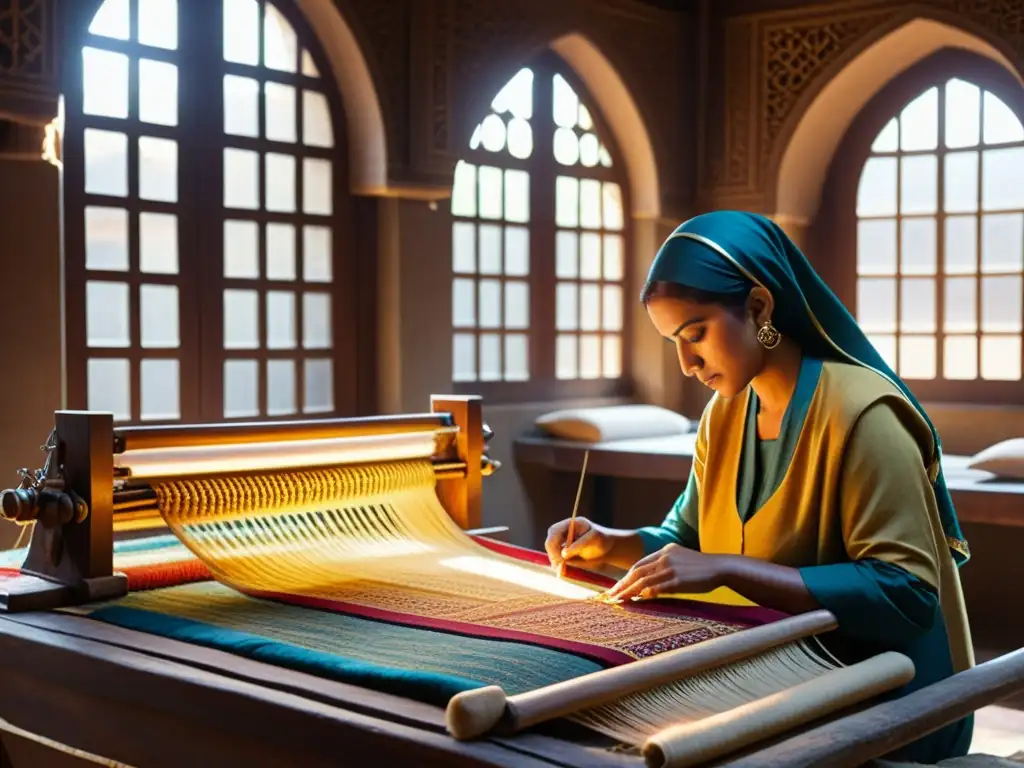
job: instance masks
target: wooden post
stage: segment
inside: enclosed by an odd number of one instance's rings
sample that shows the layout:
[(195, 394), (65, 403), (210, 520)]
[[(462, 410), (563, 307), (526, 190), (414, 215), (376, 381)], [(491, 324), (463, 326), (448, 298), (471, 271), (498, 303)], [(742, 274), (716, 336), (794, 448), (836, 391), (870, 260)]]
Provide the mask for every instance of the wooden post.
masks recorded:
[(482, 518), (482, 460), (484, 445), (483, 430), (482, 397), (474, 395), (459, 396), (455, 395), (446, 396), (434, 395), (431, 399), (431, 411), (449, 413), (455, 426), (459, 429), (456, 443), (458, 459), (466, 464), (465, 478), (438, 480), (437, 493), (452, 519), (464, 530), (480, 528)]
[(111, 576), (113, 566), (113, 524), (113, 416), (109, 413), (57, 411), (55, 415), (55, 425), (60, 442), (66, 482), (88, 505), (89, 516), (83, 525), (69, 525), (65, 527), (65, 541), (69, 555), (76, 564), (82, 577), (86, 579)]
[(9, 611), (38, 610), (120, 596), (127, 592), (127, 578), (113, 572), (113, 418), (111, 413), (58, 411), (55, 415), (57, 442), (55, 459), (60, 463), (68, 490), (73, 491), (88, 505), (88, 515), (80, 522), (52, 525), (37, 520), (21, 576), (4, 584), (4, 590), (0, 595), (0, 609)]

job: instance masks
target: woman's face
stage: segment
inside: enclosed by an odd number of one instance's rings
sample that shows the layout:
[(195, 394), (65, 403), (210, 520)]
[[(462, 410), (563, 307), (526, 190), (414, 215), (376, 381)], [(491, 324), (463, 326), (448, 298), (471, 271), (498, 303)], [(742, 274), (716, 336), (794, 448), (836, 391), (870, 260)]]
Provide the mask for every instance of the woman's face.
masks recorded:
[(770, 315), (770, 294), (765, 301), (760, 288), (751, 290), (746, 307), (738, 308), (699, 303), (688, 299), (657, 296), (650, 299), (647, 305), (648, 314), (660, 334), (675, 344), (680, 365), (684, 375), (693, 376), (725, 398), (730, 398), (741, 392), (764, 367), (766, 349), (756, 339), (757, 330)]

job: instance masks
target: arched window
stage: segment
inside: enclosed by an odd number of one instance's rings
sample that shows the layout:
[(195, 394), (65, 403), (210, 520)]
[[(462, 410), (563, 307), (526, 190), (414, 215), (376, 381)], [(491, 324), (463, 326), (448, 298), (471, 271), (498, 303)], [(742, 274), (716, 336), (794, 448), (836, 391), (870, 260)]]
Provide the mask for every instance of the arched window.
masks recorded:
[(624, 298), (627, 254), (622, 175), (614, 160), (614, 147), (599, 115), (587, 106), (585, 91), (556, 55), (550, 54), (514, 75), (492, 101), (489, 112), (472, 134), (470, 147), (456, 167), (451, 207), (453, 218), (453, 378), (456, 387), (499, 399), (551, 398), (565, 395), (621, 393), (626, 385), (623, 348), (627, 330)]
[(930, 398), (996, 401), (1024, 400), (1022, 353), (1024, 338), (1024, 128), (1018, 113), (1022, 89), (974, 73), (933, 67), (926, 82), (916, 81), (916, 93), (874, 134), (858, 179), (856, 203), (856, 317), (877, 348), (919, 395)]
[(350, 342), (340, 334), (338, 290), (346, 287), (348, 258), (337, 246), (348, 198), (334, 93), (308, 31), (269, 0), (211, 0), (207, 3), (180, 3), (176, 0), (105, 0), (92, 20), (81, 55), (81, 87), (67, 91), (65, 207), (69, 402), (75, 407), (112, 411), (120, 422), (161, 422), (309, 416), (345, 412), (351, 407), (336, 363)]

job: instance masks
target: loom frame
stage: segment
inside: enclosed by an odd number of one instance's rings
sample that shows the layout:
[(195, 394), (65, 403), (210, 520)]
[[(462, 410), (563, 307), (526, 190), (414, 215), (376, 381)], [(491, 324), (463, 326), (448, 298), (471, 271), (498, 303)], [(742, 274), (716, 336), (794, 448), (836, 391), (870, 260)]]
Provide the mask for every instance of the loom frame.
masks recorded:
[[(535, 732), (460, 743), (446, 735), (441, 708), (176, 641), (101, 623), (63, 612), (0, 615), (0, 718), (26, 731), (139, 768), (172, 768), (201, 760), (221, 766), (360, 766), (383, 760), (385, 765), (552, 768), (643, 768), (640, 756), (596, 749), (583, 743)], [(814, 765), (844, 768), (862, 765), (897, 747), (1024, 688), (1024, 648), (954, 676), (899, 700), (865, 705), (821, 721), (773, 742), (714, 763), (732, 768), (791, 768)]]
[[(55, 426), (48, 445), (48, 468), (52, 459), (66, 492), (77, 494), (89, 511), (84, 520), (55, 525), (36, 519), (21, 577), (0, 584), (0, 612), (36, 611), (118, 597), (127, 593), (127, 578), (113, 571), (113, 547), (116, 508), (114, 456), (133, 450), (292, 441), (419, 432), (445, 433), (433, 457), (439, 499), (454, 522), (465, 530), (479, 529), (482, 516), (482, 477), (501, 466), (486, 456), (485, 447), (493, 433), (483, 422), (482, 397), (474, 395), (432, 395), (430, 413), (335, 419), (270, 422), (233, 422), (212, 424), (114, 427), (112, 413), (64, 410), (55, 412)], [(10, 503), (21, 510), (22, 521), (39, 512), (17, 498), (15, 489), (3, 492), (5, 514)]]
[[(222, 652), (93, 621), (62, 609), (0, 614), (0, 719), (31, 733), (141, 768), (190, 764), (199, 759), (225, 766), (330, 765), (363, 765), (371, 761), (429, 766), (486, 766), (638, 768), (644, 764), (639, 755), (595, 749), (592, 743), (534, 731), (461, 743), (446, 734), (443, 708), (250, 660)], [(726, 759), (725, 765), (801, 766), (823, 761), (838, 767), (859, 765), (910, 740), (1024, 688), (1024, 648), (897, 701), (865, 705), (817, 723), (766, 746)], [(65, 456), (79, 457), (67, 475), (70, 484), (107, 515), (92, 515), (61, 539), (85, 578), (104, 578), (112, 556), (112, 479), (114, 432), (110, 415), (58, 411)], [(412, 421), (426, 430), (448, 418), (461, 428), (438, 480), (438, 496), (455, 520), (468, 529), (479, 522), (480, 483), (466, 482), (471, 475), (482, 477), (488, 429), (483, 425), (480, 397), (432, 398), (432, 414), (415, 414)], [(294, 423), (257, 432), (248, 424), (229, 434), (255, 439), (300, 428)], [(360, 421), (359, 428), (395, 428), (402, 416)], [(192, 440), (185, 429), (157, 433)], [(77, 433), (65, 420), (81, 426)]]

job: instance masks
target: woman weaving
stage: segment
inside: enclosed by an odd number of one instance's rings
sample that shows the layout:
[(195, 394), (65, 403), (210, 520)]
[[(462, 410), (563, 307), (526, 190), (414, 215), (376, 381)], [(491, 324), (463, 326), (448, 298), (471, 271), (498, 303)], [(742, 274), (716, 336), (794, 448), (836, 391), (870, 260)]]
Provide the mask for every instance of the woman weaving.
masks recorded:
[[(657, 253), (641, 296), (655, 329), (676, 347), (681, 369), (715, 391), (698, 426), (695, 454), (687, 486), (660, 526), (616, 531), (577, 517), (573, 541), (566, 543), (568, 521), (552, 526), (545, 545), (553, 565), (611, 565), (629, 570), (605, 595), (614, 600), (645, 599), (672, 594), (705, 593), (724, 586), (763, 606), (796, 614), (825, 607), (836, 616), (840, 628), (824, 641), (830, 651), (847, 664), (886, 650), (899, 650), (915, 662), (916, 678), (892, 696), (900, 696), (974, 664), (957, 567), (969, 556), (939, 464), (940, 444), (934, 427), (904, 383), (889, 368), (849, 314), (782, 230), (768, 218), (724, 210), (695, 218), (678, 227)], [(928, 763), (967, 753), (974, 721), (968, 717), (902, 749), (892, 757)]]

